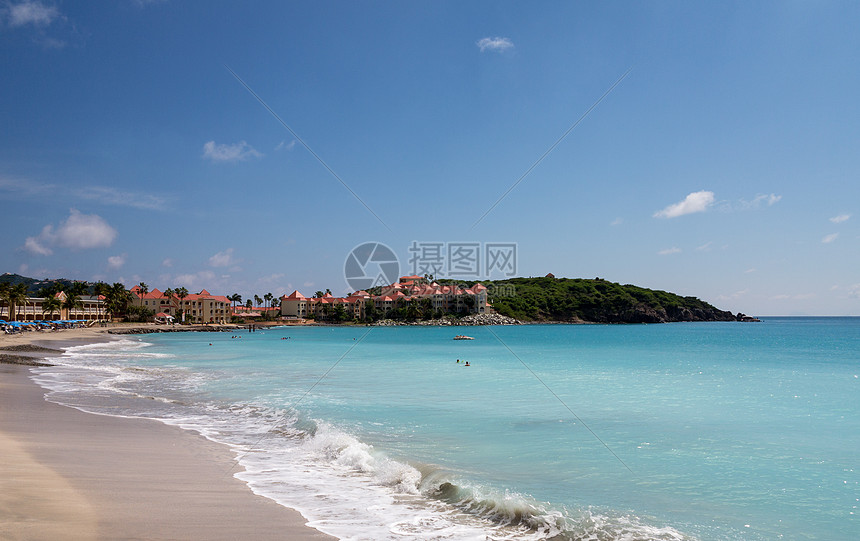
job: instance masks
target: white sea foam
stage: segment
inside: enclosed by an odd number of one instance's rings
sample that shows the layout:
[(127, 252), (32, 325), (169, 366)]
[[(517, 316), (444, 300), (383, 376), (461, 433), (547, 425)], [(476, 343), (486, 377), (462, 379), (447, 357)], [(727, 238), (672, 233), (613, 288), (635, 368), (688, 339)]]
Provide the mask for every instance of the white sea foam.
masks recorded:
[[(256, 493), (301, 511), (312, 526), (341, 539), (382, 541), (409, 538), (428, 540), (519, 540), (558, 539), (635, 541), (688, 539), (674, 529), (650, 527), (632, 516), (587, 509), (571, 511), (533, 500), (527, 495), (486, 487), (457, 478), (433, 465), (414, 465), (394, 458), (350, 434), (348, 429), (304, 418), (294, 411), (274, 409), (262, 403), (230, 404), (210, 401), (192, 393), (206, 378), (189, 370), (162, 365), (153, 368), (135, 363), (158, 358), (162, 363), (171, 355), (148, 351), (148, 343), (132, 340), (117, 341), (69, 348), (53, 367), (36, 369), (35, 380), (52, 391), (49, 399), (101, 414), (149, 417), (201, 433), (209, 439), (231, 445), (243, 470), (235, 474)], [(111, 399), (120, 394), (126, 397), (119, 410)], [(191, 401), (177, 400), (177, 395), (196, 395)]]

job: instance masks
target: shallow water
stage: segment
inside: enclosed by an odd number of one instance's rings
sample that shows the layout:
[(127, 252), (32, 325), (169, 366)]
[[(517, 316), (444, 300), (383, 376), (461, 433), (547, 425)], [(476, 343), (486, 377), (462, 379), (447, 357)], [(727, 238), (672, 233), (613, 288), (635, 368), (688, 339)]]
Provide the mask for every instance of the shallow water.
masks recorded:
[(302, 511), (316, 527), (345, 539), (702, 539), (860, 539), (857, 507), (860, 503), (860, 318), (772, 318), (761, 324), (709, 323), (629, 326), (555, 325), (468, 328), (475, 341), (452, 341), (463, 328), (429, 327), (282, 328), (252, 333), (184, 333), (153, 335), (69, 349), (60, 366), (36, 370), (38, 381), (52, 390), (50, 400), (101, 413), (149, 417), (196, 430), (235, 447), (238, 464), (235, 470), (255, 491)]

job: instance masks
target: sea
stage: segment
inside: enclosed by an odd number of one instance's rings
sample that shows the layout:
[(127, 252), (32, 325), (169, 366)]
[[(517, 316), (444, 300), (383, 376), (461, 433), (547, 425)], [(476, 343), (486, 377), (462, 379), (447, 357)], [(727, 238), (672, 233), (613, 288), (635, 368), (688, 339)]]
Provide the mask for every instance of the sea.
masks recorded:
[[(860, 318), (770, 318), (759, 323), (682, 323), (647, 325), (536, 325), (468, 327), (282, 327), (230, 333), (171, 333), (128, 336), (108, 342), (69, 348), (51, 367), (35, 368), (33, 378), (47, 389), (47, 400), (93, 413), (154, 419), (197, 432), (232, 449), (236, 463), (223, 474), (241, 479), (256, 493), (302, 512), (311, 526), (344, 540), (800, 540), (857, 541), (860, 531)], [(452, 340), (459, 333), (467, 333), (475, 340)]]

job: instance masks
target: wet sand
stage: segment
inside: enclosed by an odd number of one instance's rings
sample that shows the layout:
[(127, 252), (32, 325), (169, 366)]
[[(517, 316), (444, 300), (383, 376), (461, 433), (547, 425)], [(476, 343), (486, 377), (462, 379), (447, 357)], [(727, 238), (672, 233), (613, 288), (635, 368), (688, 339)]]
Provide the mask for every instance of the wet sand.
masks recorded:
[[(0, 539), (20, 540), (87, 539), (260, 539), (319, 540), (335, 539), (309, 527), (299, 513), (253, 493), (243, 482), (234, 478), (235, 464), (230, 449), (196, 434), (150, 420), (121, 418), (90, 414), (45, 401), (43, 389), (30, 380), (28, 366), (0, 363), (0, 473)], [(56, 349), (106, 339), (103, 329), (75, 329), (48, 333), (33, 333), (0, 339), (0, 348), (30, 343)], [(0, 355), (37, 359), (50, 352), (0, 351)]]

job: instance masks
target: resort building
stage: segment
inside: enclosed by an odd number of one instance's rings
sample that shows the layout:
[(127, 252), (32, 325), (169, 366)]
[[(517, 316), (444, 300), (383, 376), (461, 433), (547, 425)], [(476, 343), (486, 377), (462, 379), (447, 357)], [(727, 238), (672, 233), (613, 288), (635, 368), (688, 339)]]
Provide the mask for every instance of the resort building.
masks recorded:
[(223, 324), (228, 322), (231, 316), (231, 301), (225, 296), (212, 295), (204, 289), (200, 293), (188, 295), (181, 299), (175, 294), (169, 298), (157, 288), (143, 294), (139, 286), (133, 286), (130, 291), (132, 295), (132, 305), (148, 308), (159, 314), (164, 314), (176, 318), (180, 313), (184, 313), (184, 321), (191, 323), (214, 323)]
[[(80, 305), (74, 308), (63, 308), (51, 313), (45, 312), (44, 305), (46, 298), (42, 297), (28, 297), (25, 303), (15, 306), (15, 320), (21, 322), (69, 320), (102, 321), (108, 320), (110, 316), (106, 309), (105, 296), (79, 296)], [(0, 319), (6, 320), (10, 319), (9, 305), (5, 301), (0, 304)], [(63, 304), (68, 298), (63, 291), (55, 295)]]
[(394, 309), (420, 305), (444, 313), (463, 313), (478, 314), (487, 313), (492, 310), (487, 303), (487, 288), (478, 282), (469, 288), (452, 285), (441, 285), (419, 276), (403, 276), (399, 281), (381, 288), (378, 295), (372, 295), (365, 291), (358, 291), (346, 297), (337, 297), (327, 294), (321, 297), (307, 298), (298, 291), (281, 297), (281, 316), (302, 319), (307, 318), (326, 319), (341, 310), (352, 319), (364, 319), (371, 307), (384, 315)]

